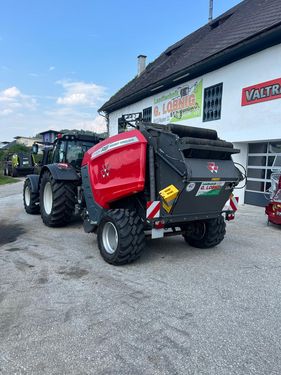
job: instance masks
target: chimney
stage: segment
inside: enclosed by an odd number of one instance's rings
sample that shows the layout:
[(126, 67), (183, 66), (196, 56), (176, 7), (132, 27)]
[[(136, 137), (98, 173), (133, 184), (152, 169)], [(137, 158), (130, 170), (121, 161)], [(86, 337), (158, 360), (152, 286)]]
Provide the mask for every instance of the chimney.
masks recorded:
[(139, 55), (138, 58), (138, 76), (140, 76), (145, 69), (146, 67), (146, 60), (147, 56), (143, 55)]
[(208, 22), (211, 22), (213, 19), (213, 0), (209, 0), (209, 15)]

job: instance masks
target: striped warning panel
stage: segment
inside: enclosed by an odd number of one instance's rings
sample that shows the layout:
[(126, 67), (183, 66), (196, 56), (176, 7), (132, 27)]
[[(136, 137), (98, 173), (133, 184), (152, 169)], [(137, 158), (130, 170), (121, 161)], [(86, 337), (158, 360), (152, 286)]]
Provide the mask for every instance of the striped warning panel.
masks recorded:
[(239, 197), (236, 197), (232, 194), (230, 197), (230, 206), (231, 208), (235, 213), (238, 209)]
[(160, 201), (149, 201), (148, 203), (147, 201), (147, 206), (146, 215), (147, 219), (149, 219), (158, 218), (160, 215), (160, 207), (161, 209)]

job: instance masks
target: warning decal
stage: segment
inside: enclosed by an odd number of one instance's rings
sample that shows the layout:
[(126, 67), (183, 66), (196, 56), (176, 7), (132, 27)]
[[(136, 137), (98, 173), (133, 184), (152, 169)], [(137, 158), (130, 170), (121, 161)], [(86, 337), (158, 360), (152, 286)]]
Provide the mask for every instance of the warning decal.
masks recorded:
[(221, 190), (225, 183), (224, 181), (218, 181), (214, 182), (212, 181), (208, 181), (206, 182), (202, 182), (196, 194), (196, 196), (218, 196)]

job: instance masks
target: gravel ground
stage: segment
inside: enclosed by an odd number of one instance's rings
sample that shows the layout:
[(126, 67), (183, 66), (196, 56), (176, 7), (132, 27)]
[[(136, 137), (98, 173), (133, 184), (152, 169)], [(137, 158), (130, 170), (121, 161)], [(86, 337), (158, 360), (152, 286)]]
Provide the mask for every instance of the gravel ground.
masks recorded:
[(281, 300), (281, 265), (280, 228), (267, 225), (263, 209), (249, 206), (241, 207), (236, 220), (227, 225), (227, 234), (224, 242), (214, 249), (200, 250), (187, 246), (180, 237), (149, 241), (140, 260), (128, 266), (116, 267), (106, 264), (99, 255), (95, 235), (84, 233), (79, 220), (66, 228), (52, 229), (43, 226), (40, 216), (25, 215), (21, 197), (22, 182), (0, 187), (0, 374), (96, 374), (101, 375), (176, 374), (237, 375), (256, 374), (265, 375), (280, 374), (281, 362), (281, 326), (280, 322)]

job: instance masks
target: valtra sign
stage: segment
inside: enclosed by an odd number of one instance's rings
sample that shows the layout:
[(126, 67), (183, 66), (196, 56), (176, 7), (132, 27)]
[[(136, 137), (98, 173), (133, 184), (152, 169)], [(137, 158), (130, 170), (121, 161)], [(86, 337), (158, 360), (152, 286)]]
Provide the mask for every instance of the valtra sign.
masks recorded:
[(273, 80), (258, 84), (249, 87), (243, 88), (242, 93), (242, 106), (244, 106), (258, 103), (272, 100), (281, 98), (281, 78), (278, 78)]

